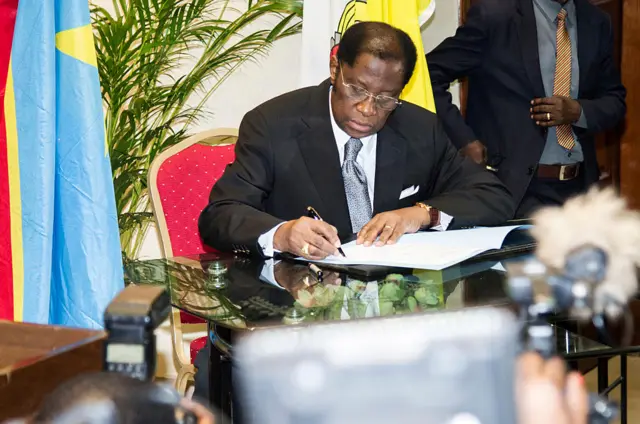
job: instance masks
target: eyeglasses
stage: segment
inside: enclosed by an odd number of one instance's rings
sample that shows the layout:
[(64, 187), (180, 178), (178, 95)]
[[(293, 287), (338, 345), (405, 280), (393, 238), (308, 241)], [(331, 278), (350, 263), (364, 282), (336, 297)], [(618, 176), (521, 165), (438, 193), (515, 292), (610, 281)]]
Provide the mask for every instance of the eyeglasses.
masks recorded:
[(382, 95), (375, 95), (371, 93), (363, 87), (345, 82), (342, 67), (340, 64), (340, 72), (342, 83), (345, 88), (345, 93), (349, 98), (358, 103), (365, 101), (370, 97), (374, 100), (374, 103), (377, 108), (385, 110), (393, 110), (403, 103), (396, 98)]

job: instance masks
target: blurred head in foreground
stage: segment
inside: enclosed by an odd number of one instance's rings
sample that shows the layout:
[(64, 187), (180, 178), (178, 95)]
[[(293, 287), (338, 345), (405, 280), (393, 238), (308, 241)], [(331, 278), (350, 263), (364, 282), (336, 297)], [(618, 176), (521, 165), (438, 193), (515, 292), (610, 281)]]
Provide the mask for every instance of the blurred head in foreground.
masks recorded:
[[(32, 424), (133, 424), (152, 423), (156, 424), (185, 423), (214, 424), (213, 414), (203, 406), (181, 398), (172, 388), (133, 379), (123, 375), (106, 373), (98, 373), (80, 376), (63, 384), (45, 398), (35, 414), (22, 422)], [(191, 414), (196, 419), (188, 419)]]

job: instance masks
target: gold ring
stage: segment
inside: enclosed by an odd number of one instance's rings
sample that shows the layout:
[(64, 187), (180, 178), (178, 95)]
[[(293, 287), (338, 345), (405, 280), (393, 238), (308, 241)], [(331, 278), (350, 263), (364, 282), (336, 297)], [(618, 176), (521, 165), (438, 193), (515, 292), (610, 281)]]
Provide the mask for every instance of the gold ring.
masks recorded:
[(551, 114), (549, 113), (547, 113), (547, 120), (550, 121), (551, 119)]
[(304, 255), (309, 256), (309, 247), (310, 247), (308, 243), (305, 243), (301, 250)]
[(389, 225), (385, 225), (384, 229), (385, 228), (393, 229), (393, 227)]

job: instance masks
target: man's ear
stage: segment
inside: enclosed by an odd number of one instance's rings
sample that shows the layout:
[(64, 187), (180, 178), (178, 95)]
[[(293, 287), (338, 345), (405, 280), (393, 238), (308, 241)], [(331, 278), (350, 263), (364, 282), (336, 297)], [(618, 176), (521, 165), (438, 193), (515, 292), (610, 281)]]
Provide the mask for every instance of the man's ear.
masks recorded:
[(337, 55), (332, 55), (330, 59), (330, 80), (332, 85), (335, 86), (336, 84), (337, 79), (339, 70), (339, 65), (337, 57)]

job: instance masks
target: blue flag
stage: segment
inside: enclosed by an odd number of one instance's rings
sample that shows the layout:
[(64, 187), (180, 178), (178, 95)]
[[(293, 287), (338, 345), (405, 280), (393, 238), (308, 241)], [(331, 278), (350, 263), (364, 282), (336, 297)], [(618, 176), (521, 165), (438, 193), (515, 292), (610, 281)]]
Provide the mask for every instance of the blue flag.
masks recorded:
[(123, 287), (123, 271), (112, 176), (105, 139), (104, 118), (88, 0), (18, 0), (7, 84), (8, 96), (7, 144), (10, 164), (16, 172), (10, 173), (11, 209), (14, 319), (18, 320), (90, 328), (101, 328), (105, 307)]

